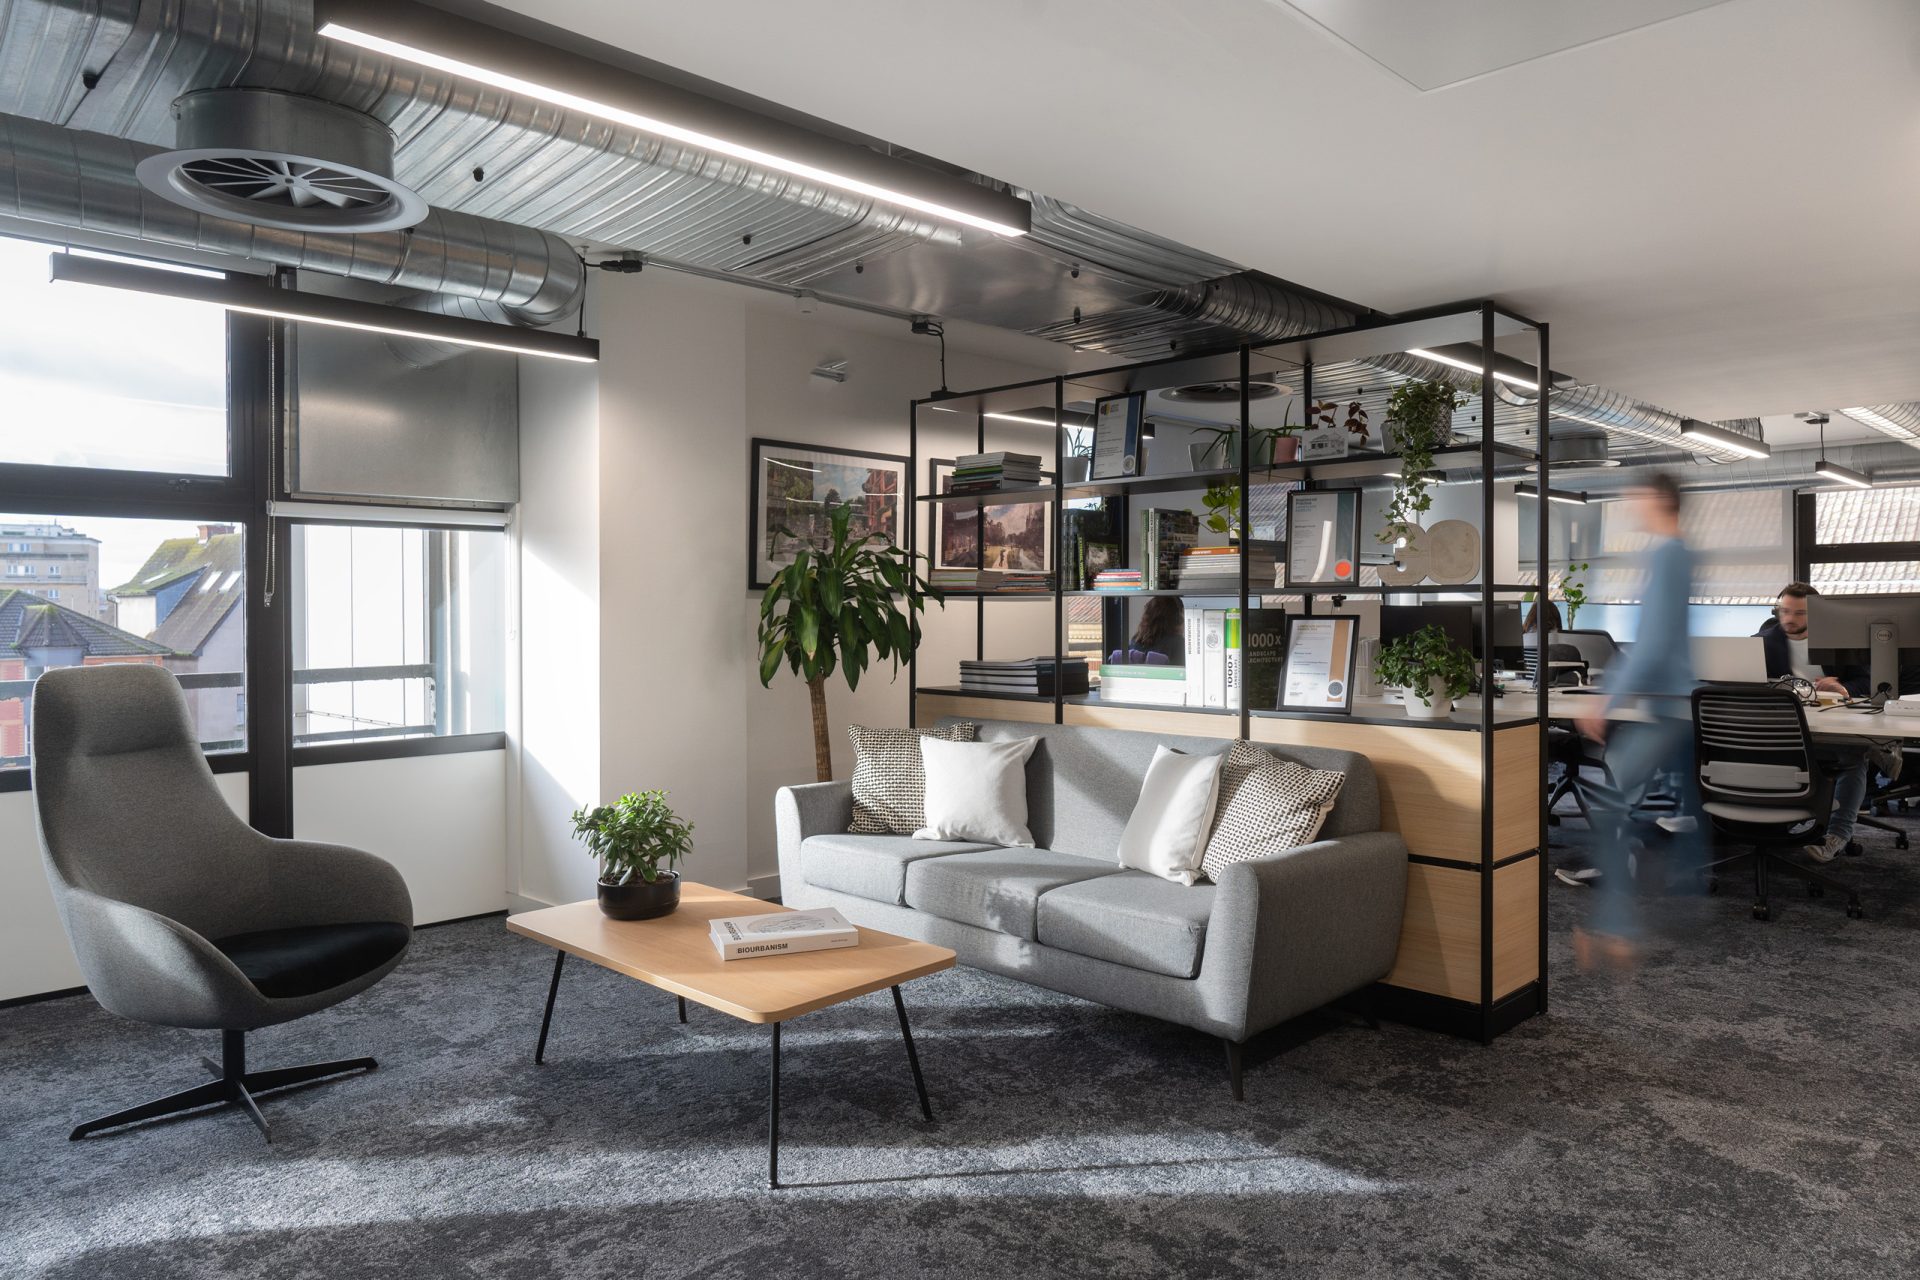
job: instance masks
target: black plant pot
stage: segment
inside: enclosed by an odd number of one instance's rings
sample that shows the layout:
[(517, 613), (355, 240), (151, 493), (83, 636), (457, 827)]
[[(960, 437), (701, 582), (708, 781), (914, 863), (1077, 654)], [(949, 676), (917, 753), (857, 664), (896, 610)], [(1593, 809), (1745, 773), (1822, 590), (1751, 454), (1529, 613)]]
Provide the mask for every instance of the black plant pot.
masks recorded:
[(603, 913), (611, 919), (627, 921), (656, 918), (672, 913), (679, 905), (680, 881), (679, 873), (662, 871), (657, 880), (650, 882), (636, 878), (625, 884), (612, 884), (602, 881), (597, 884), (598, 901)]

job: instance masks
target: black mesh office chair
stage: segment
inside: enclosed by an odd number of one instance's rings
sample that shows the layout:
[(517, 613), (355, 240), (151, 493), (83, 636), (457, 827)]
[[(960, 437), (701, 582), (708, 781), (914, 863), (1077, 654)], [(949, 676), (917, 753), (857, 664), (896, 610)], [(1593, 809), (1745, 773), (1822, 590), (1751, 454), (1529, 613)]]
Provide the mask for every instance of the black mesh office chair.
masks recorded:
[(1727, 842), (1750, 846), (1750, 852), (1715, 859), (1707, 865), (1708, 874), (1744, 856), (1754, 859), (1755, 919), (1770, 919), (1769, 871), (1783, 871), (1806, 882), (1809, 896), (1819, 897), (1828, 889), (1847, 895), (1847, 914), (1857, 919), (1862, 913), (1858, 895), (1850, 887), (1778, 852), (1807, 844), (1824, 834), (1832, 806), (1833, 778), (1817, 767), (1803, 704), (1790, 693), (1764, 685), (1721, 685), (1696, 688), (1692, 702), (1696, 768), (1703, 809), (1718, 836)]

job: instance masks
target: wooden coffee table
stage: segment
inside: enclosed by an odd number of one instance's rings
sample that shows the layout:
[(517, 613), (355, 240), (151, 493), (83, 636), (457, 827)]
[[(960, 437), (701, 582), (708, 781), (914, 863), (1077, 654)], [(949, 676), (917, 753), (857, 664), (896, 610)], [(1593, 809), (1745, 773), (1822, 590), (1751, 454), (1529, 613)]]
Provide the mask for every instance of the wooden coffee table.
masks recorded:
[(677, 995), (681, 1022), (685, 1022), (687, 999), (747, 1022), (772, 1024), (769, 1090), (769, 1187), (778, 1188), (780, 1032), (784, 1021), (884, 988), (890, 988), (923, 1116), (933, 1119), (899, 984), (954, 967), (954, 951), (862, 927), (857, 947), (723, 961), (709, 939), (709, 922), (715, 918), (787, 911), (786, 907), (700, 884), (684, 882), (677, 911), (645, 922), (607, 919), (593, 899), (509, 916), (508, 929), (557, 949), (534, 1060), (542, 1064), (563, 965), (569, 954)]

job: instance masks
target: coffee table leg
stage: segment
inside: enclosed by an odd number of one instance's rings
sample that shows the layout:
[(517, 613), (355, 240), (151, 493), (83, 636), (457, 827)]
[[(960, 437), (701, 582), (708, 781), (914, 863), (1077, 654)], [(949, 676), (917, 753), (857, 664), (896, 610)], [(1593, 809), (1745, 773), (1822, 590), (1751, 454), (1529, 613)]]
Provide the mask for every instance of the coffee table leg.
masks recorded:
[(685, 997), (677, 997), (678, 1009), (678, 1021), (684, 1025), (687, 1021), (687, 1007)]
[(543, 1063), (545, 1046), (547, 1042), (551, 1019), (566, 952), (562, 950), (557, 950), (555, 963), (546, 1002), (535, 1054), (536, 1065)]
[(770, 1078), (769, 1140), (769, 1189), (776, 1189), (780, 1187), (778, 1176), (780, 1078), (779, 1077), (781, 1025), (778, 1021), (772, 1024), (772, 1044)]
[(924, 1117), (929, 1121), (933, 1119), (928, 1096), (899, 986), (895, 985), (891, 990), (908, 1056), (915, 1086)]

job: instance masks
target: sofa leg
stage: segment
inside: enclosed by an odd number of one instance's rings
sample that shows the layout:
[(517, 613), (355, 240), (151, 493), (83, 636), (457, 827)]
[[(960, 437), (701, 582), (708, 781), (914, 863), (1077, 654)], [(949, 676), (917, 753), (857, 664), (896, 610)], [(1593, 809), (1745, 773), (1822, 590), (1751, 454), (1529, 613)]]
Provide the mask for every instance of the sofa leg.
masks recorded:
[(1228, 1071), (1232, 1095), (1235, 1101), (1244, 1101), (1242, 1069), (1242, 1044), (1223, 1038), (1226, 1052)]

